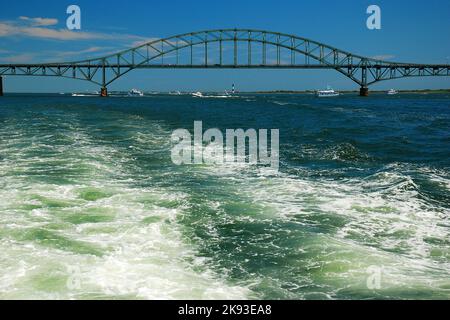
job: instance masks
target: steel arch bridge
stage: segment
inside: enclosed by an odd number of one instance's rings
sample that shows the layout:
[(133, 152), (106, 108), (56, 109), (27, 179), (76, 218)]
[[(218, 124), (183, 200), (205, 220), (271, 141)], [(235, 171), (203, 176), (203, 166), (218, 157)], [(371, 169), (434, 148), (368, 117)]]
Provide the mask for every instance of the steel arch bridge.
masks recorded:
[(208, 68), (213, 69), (233, 68), (284, 69), (334, 69), (360, 85), (360, 95), (368, 96), (368, 87), (376, 82), (406, 77), (441, 76), (450, 76), (450, 64), (424, 64), (391, 62), (360, 56), (316, 41), (293, 35), (262, 30), (242, 29), (216, 29), (182, 34), (162, 39), (153, 40), (133, 48), (103, 57), (72, 62), (37, 64), (0, 64), (0, 95), (3, 94), (1, 76), (46, 76), (71, 78), (89, 81), (101, 86), (101, 96), (107, 96), (107, 86), (122, 76), (135, 69), (167, 68), (178, 69)]

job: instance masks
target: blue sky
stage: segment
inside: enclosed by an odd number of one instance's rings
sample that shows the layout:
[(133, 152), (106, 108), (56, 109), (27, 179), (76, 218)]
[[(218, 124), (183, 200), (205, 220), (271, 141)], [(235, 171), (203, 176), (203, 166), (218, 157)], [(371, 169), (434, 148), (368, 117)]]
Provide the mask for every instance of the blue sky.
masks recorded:
[[(165, 37), (198, 30), (221, 28), (253, 28), (288, 33), (313, 39), (348, 51), (366, 56), (384, 56), (395, 61), (427, 63), (450, 63), (450, 0), (413, 1), (409, 0), (383, 1), (350, 0), (344, 1), (324, 0), (268, 1), (264, 0), (230, 1), (179, 0), (163, 1), (125, 1), (49, 0), (31, 1), (12, 1), (0, 11), (0, 63), (15, 63), (72, 61), (122, 50), (146, 39)], [(135, 87), (145, 90), (225, 90), (235, 83), (240, 90), (292, 89), (296, 90), (315, 89), (331, 85), (337, 89), (357, 89), (356, 84), (334, 71), (308, 70), (145, 70), (132, 72), (111, 85), (110, 90), (120, 89), (125, 90)], [(14, 77), (6, 77), (4, 83), (6, 91), (48, 92), (98, 90), (94, 85), (84, 81), (65, 79)], [(385, 82), (375, 85), (372, 89), (400, 88), (450, 88), (450, 78), (413, 78)], [(82, 31), (68, 31), (66, 27), (66, 8), (73, 3), (81, 7), (82, 14)], [(380, 5), (382, 12), (382, 30), (368, 30), (366, 26), (366, 8), (372, 4)]]

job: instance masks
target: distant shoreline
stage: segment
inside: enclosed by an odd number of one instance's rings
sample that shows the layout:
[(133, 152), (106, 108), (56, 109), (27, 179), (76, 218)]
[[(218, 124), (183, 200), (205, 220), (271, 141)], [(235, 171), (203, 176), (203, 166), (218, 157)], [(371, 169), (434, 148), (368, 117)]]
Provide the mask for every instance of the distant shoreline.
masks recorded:
[[(235, 93), (248, 94), (315, 94), (317, 90), (262, 90), (258, 91), (238, 91)], [(396, 90), (400, 93), (419, 94), (446, 94), (450, 93), (450, 89), (419, 89), (415, 90), (409, 89), (404, 90)], [(40, 95), (44, 94), (58, 95), (56, 94), (65, 95), (70, 95), (72, 92), (5, 92), (5, 94), (11, 94), (18, 95), (22, 94), (31, 95), (35, 94)], [(358, 94), (360, 90), (335, 90), (343, 94), (347, 94), (352, 93)], [(369, 90), (370, 94), (385, 94), (388, 90)], [(109, 92), (112, 94), (123, 94), (128, 92), (126, 91), (115, 91), (117, 90)], [(158, 94), (168, 94), (172, 91), (153, 92), (151, 93)], [(201, 91), (207, 93), (217, 93), (221, 91)], [(191, 92), (184, 91), (181, 93), (186, 94)], [(151, 91), (143, 91), (147, 93)]]
[[(240, 93), (264, 94), (309, 94), (317, 92), (312, 90), (298, 90), (300, 91), (294, 90), (270, 90), (268, 91), (241, 91)], [(398, 90), (399, 93), (429, 93), (433, 94), (440, 93), (450, 93), (450, 89), (421, 89), (417, 90)], [(369, 88), (369, 92), (373, 94), (381, 93), (383, 94), (387, 92), (387, 90), (370, 90)], [(342, 93), (359, 93), (359, 90), (336, 90)]]

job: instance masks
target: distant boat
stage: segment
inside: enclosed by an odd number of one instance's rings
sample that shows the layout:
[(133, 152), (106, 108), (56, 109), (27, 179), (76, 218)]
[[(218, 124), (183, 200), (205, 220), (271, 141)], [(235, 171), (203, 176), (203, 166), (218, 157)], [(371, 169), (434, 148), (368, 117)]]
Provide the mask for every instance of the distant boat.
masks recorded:
[(328, 86), (326, 90), (319, 90), (316, 92), (316, 96), (319, 97), (335, 97), (340, 95), (339, 92), (337, 92)]
[(145, 95), (140, 91), (136, 89), (132, 88), (134, 89), (132, 89), (128, 92), (128, 96), (133, 97), (141, 97)]
[(202, 93), (200, 92), (195, 92), (190, 94), (194, 97), (198, 97), (200, 98), (204, 97)]
[(395, 95), (399, 93), (398, 91), (394, 89), (390, 89), (387, 93), (389, 95)]
[(173, 91), (168, 93), (170, 94), (168, 95), (181, 95), (181, 92), (179, 91)]
[[(98, 91), (93, 91), (95, 92), (78, 93), (72, 93), (71, 97), (91, 97), (98, 96), (100, 95)], [(63, 94), (62, 92), (61, 94)]]

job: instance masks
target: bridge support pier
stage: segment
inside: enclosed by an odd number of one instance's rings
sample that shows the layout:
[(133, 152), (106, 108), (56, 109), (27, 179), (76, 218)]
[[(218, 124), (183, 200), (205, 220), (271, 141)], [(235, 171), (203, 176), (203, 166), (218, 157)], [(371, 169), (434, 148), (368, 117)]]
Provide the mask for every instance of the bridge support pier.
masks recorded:
[(106, 87), (102, 87), (101, 90), (100, 96), (103, 97), (107, 97), (108, 95), (107, 89)]
[(363, 97), (365, 97), (369, 96), (369, 91), (368, 87), (361, 87), (360, 89), (360, 93), (359, 95)]
[(0, 78), (0, 96), (3, 96), (3, 79), (1, 75)]

